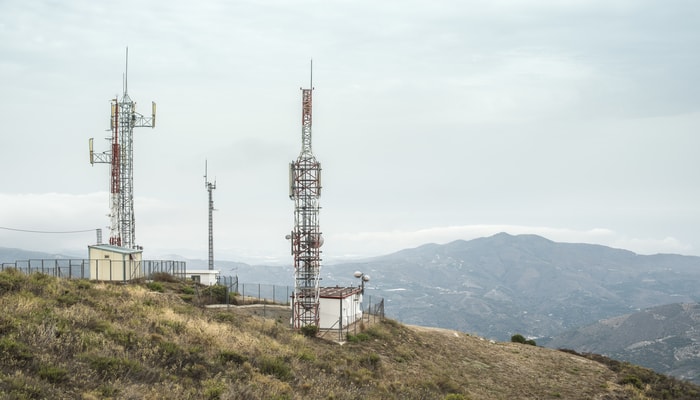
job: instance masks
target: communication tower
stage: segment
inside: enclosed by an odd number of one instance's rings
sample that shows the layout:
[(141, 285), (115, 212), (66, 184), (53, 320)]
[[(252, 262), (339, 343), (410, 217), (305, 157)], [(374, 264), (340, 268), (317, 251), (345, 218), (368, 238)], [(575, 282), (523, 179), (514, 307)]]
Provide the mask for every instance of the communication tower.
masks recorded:
[(89, 139), (90, 164), (101, 163), (111, 164), (110, 182), (110, 231), (109, 244), (126, 248), (139, 248), (135, 242), (135, 225), (133, 191), (133, 128), (140, 127), (155, 127), (156, 113), (156, 104), (152, 101), (151, 114), (150, 118), (136, 112), (136, 103), (128, 96), (128, 47), (126, 53), (126, 67), (123, 82), (123, 95), (121, 99), (117, 96), (111, 100), (111, 110), (110, 125), (111, 137), (105, 138), (111, 142), (110, 150), (97, 154), (93, 150), (93, 138)]
[(208, 258), (208, 270), (214, 270), (213, 242), (213, 211), (215, 211), (214, 207), (212, 191), (217, 188), (215, 180), (213, 183), (208, 180), (207, 171), (207, 162), (205, 159), (205, 173), (204, 177), (205, 181), (205, 186), (208, 192), (209, 201), (208, 214), (209, 219), (208, 220), (208, 230), (209, 234), (208, 239), (208, 251), (209, 249)]
[(292, 323), (295, 330), (310, 325), (319, 326), (319, 291), (321, 260), (320, 256), (323, 239), (320, 231), (318, 218), (320, 209), (318, 201), (321, 193), (321, 166), (312, 153), (312, 73), (313, 67), (311, 63), (311, 75), (310, 86), (307, 90), (302, 88), (301, 152), (296, 160), (291, 162), (289, 172), (290, 176), (289, 197), (295, 202), (294, 221), (294, 228), (288, 239), (291, 239), (291, 250), (294, 260), (294, 271), (295, 287), (292, 300)]

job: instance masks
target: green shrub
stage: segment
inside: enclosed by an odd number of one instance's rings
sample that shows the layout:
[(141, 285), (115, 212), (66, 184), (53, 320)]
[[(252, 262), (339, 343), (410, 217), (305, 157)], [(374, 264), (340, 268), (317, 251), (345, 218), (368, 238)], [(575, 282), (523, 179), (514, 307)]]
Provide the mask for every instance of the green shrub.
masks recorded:
[(316, 360), (316, 356), (313, 352), (306, 350), (300, 350), (297, 355), (297, 359), (301, 361), (314, 361)]
[(347, 333), (346, 338), (348, 342), (355, 343), (366, 341), (370, 339), (370, 336), (366, 333), (361, 333), (355, 334)]
[(374, 353), (369, 353), (366, 358), (362, 359), (361, 363), (366, 366), (374, 368), (378, 366), (381, 360), (380, 356), (378, 354)]
[(41, 399), (48, 398), (45, 388), (41, 387), (32, 377), (17, 372), (14, 376), (1, 376), (0, 382), (2, 389), (0, 392), (0, 397), (4, 399)]
[(524, 336), (520, 334), (515, 334), (511, 336), (511, 342), (518, 343), (522, 343), (524, 344), (526, 340)]
[(38, 375), (40, 378), (52, 383), (59, 383), (63, 382), (67, 380), (67, 370), (63, 368), (52, 366), (43, 366), (38, 370)]
[(151, 282), (146, 285), (148, 289), (158, 292), (164, 292), (164, 288), (162, 284), (154, 281), (155, 282)]
[(620, 379), (620, 384), (625, 385), (630, 384), (637, 388), (638, 389), (642, 389), (644, 386), (642, 381), (638, 376), (634, 375), (626, 375), (624, 378)]
[(68, 291), (64, 291), (62, 294), (57, 297), (58, 304), (68, 307), (80, 302), (81, 298), (76, 294), (72, 292)]
[(220, 362), (224, 364), (231, 362), (236, 364), (241, 365), (246, 361), (247, 361), (247, 357), (236, 352), (228, 350), (224, 350), (219, 353), (218, 357)]
[[(363, 332), (371, 338), (385, 340), (390, 338), (391, 334), (389, 330), (385, 327), (381, 325), (378, 324), (376, 325), (369, 326), (369, 327)], [(388, 326), (391, 330), (392, 326), (395, 329), (390, 323)]]
[(76, 288), (81, 289), (88, 289), (92, 287), (92, 283), (89, 280), (85, 279), (78, 279), (75, 284)]
[(318, 333), (319, 329), (317, 325), (306, 325), (302, 327), (301, 328), (301, 332), (304, 336), (309, 337), (315, 337)]
[(0, 273), (0, 295), (9, 292), (15, 291), (19, 291), (23, 282), (26, 278), (21, 272), (13, 268), (9, 268)]
[(523, 335), (519, 334), (514, 334), (511, 338), (511, 342), (524, 344), (536, 346), (536, 342), (534, 340), (530, 339), (526, 339)]
[(283, 358), (277, 357), (272, 357), (264, 356), (257, 360), (257, 365), (261, 373), (274, 376), (281, 380), (288, 380), (292, 378), (292, 374), (291, 367)]
[(202, 297), (209, 297), (213, 301), (221, 304), (226, 303), (227, 297), (228, 287), (221, 285), (213, 285), (209, 286), (202, 290)]
[(120, 378), (134, 374), (140, 373), (144, 368), (137, 362), (126, 358), (108, 357), (93, 355), (84, 355), (83, 358), (88, 362), (89, 366), (99, 374), (104, 380), (110, 380)]
[(205, 399), (214, 400), (220, 399), (226, 388), (226, 385), (222, 381), (215, 379), (209, 379), (203, 382)]
[(193, 295), (196, 293), (194, 288), (189, 286), (186, 286), (181, 289), (182, 293), (188, 295)]
[(239, 318), (236, 314), (229, 312), (218, 312), (212, 316), (213, 319), (218, 322), (225, 322), (229, 323), (238, 322)]
[(32, 359), (33, 357), (31, 350), (25, 343), (19, 342), (13, 337), (6, 336), (1, 338), (0, 339), (0, 358), (5, 359), (3, 360), (13, 359), (17, 361), (27, 361)]

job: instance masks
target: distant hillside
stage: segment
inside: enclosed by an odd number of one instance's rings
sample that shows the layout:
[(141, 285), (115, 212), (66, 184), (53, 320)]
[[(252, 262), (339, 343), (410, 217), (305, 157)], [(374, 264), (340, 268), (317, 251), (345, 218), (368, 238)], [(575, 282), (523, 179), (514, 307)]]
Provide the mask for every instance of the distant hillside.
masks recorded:
[(30, 251), (21, 249), (13, 248), (0, 247), (0, 263), (13, 263), (18, 260), (55, 259), (72, 259), (70, 258), (78, 259), (87, 257), (87, 245), (86, 247), (85, 254), (81, 256), (74, 256), (52, 253), (48, 253), (36, 251)]
[(114, 285), (84, 281), (59, 280), (40, 274), (27, 276), (11, 271), (0, 273), (0, 399), (88, 398), (177, 399), (451, 399), (597, 399), (601, 400), (694, 399), (700, 395), (700, 387), (659, 375), (642, 368), (594, 356), (586, 357), (545, 348), (513, 343), (498, 343), (457, 332), (407, 327), (391, 320), (360, 326), (344, 345), (318, 338), (307, 338), (288, 329), (288, 322), (249, 315), (242, 309), (202, 309), (191, 304), (204, 289), (167, 278), (147, 284)]
[(662, 373), (668, 374), (700, 384), (700, 304), (671, 304), (651, 308), (638, 312), (604, 320), (590, 325), (567, 332), (554, 338), (547, 346), (554, 348), (567, 348), (582, 352), (599, 353), (615, 359), (627, 361), (650, 368)]
[(327, 266), (323, 268), (324, 283), (336, 279), (351, 279), (352, 271), (358, 270), (371, 275), (368, 294), (388, 298), (388, 313), (406, 323), (434, 326), (461, 330), (505, 341), (514, 333), (539, 338), (545, 338), (603, 319), (662, 304), (700, 301), (700, 257), (673, 255), (638, 255), (632, 252), (598, 245), (557, 243), (535, 235), (514, 236), (502, 233), (494, 236), (467, 241), (457, 241), (443, 245), (430, 244), (359, 262)]

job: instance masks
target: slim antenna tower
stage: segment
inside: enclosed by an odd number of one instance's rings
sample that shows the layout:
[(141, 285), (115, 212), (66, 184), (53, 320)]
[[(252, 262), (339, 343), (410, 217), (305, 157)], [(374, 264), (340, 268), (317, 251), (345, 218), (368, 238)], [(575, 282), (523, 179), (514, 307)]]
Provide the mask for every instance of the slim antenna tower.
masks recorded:
[[(111, 110), (110, 125), (111, 137), (105, 139), (110, 140), (110, 150), (100, 153), (95, 153), (93, 149), (93, 138), (89, 139), (90, 164), (101, 163), (110, 164), (110, 231), (109, 244), (126, 248), (138, 249), (135, 240), (135, 227), (133, 186), (133, 128), (140, 127), (155, 127), (156, 104), (152, 101), (151, 116), (145, 116), (136, 112), (136, 103), (130, 99), (127, 93), (127, 73), (125, 70), (123, 85), (124, 92), (121, 99), (117, 96), (111, 100)], [(126, 53), (126, 66), (128, 69), (128, 47)]]
[(217, 188), (215, 180), (213, 183), (208, 180), (207, 169), (207, 160), (205, 160), (205, 173), (204, 177), (205, 181), (205, 186), (208, 192), (209, 203), (208, 212), (208, 258), (208, 270), (214, 270), (213, 242), (213, 211), (215, 211), (214, 207), (212, 191)]
[[(321, 166), (312, 153), (312, 99), (313, 85), (306, 89), (302, 89), (302, 122), (301, 136), (302, 148), (297, 160), (290, 163), (290, 176), (289, 197), (295, 202), (294, 221), (294, 227), (290, 236), (291, 242), (291, 250), (294, 260), (294, 271), (295, 287), (293, 295), (292, 316), (293, 328), (297, 330), (310, 325), (319, 326), (319, 305), (321, 257), (321, 247), (323, 243), (323, 238), (320, 231), (318, 218), (320, 206), (318, 202), (321, 192)], [(311, 64), (311, 85), (313, 70)]]

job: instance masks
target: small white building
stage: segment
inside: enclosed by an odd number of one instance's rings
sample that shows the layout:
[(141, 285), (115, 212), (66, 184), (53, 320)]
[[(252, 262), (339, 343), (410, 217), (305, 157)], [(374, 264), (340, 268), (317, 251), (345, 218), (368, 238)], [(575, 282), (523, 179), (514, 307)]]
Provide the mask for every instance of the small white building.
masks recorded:
[(90, 269), (90, 279), (102, 281), (127, 281), (143, 277), (143, 272), (141, 267), (142, 255), (142, 250), (125, 248), (106, 244), (88, 245)]
[(362, 319), (362, 289), (359, 287), (321, 287), (319, 298), (319, 329), (345, 329), (350, 325)]
[(203, 285), (209, 286), (217, 284), (219, 281), (220, 270), (211, 270), (207, 269), (199, 270), (194, 270), (186, 269), (186, 279), (199, 283)]

